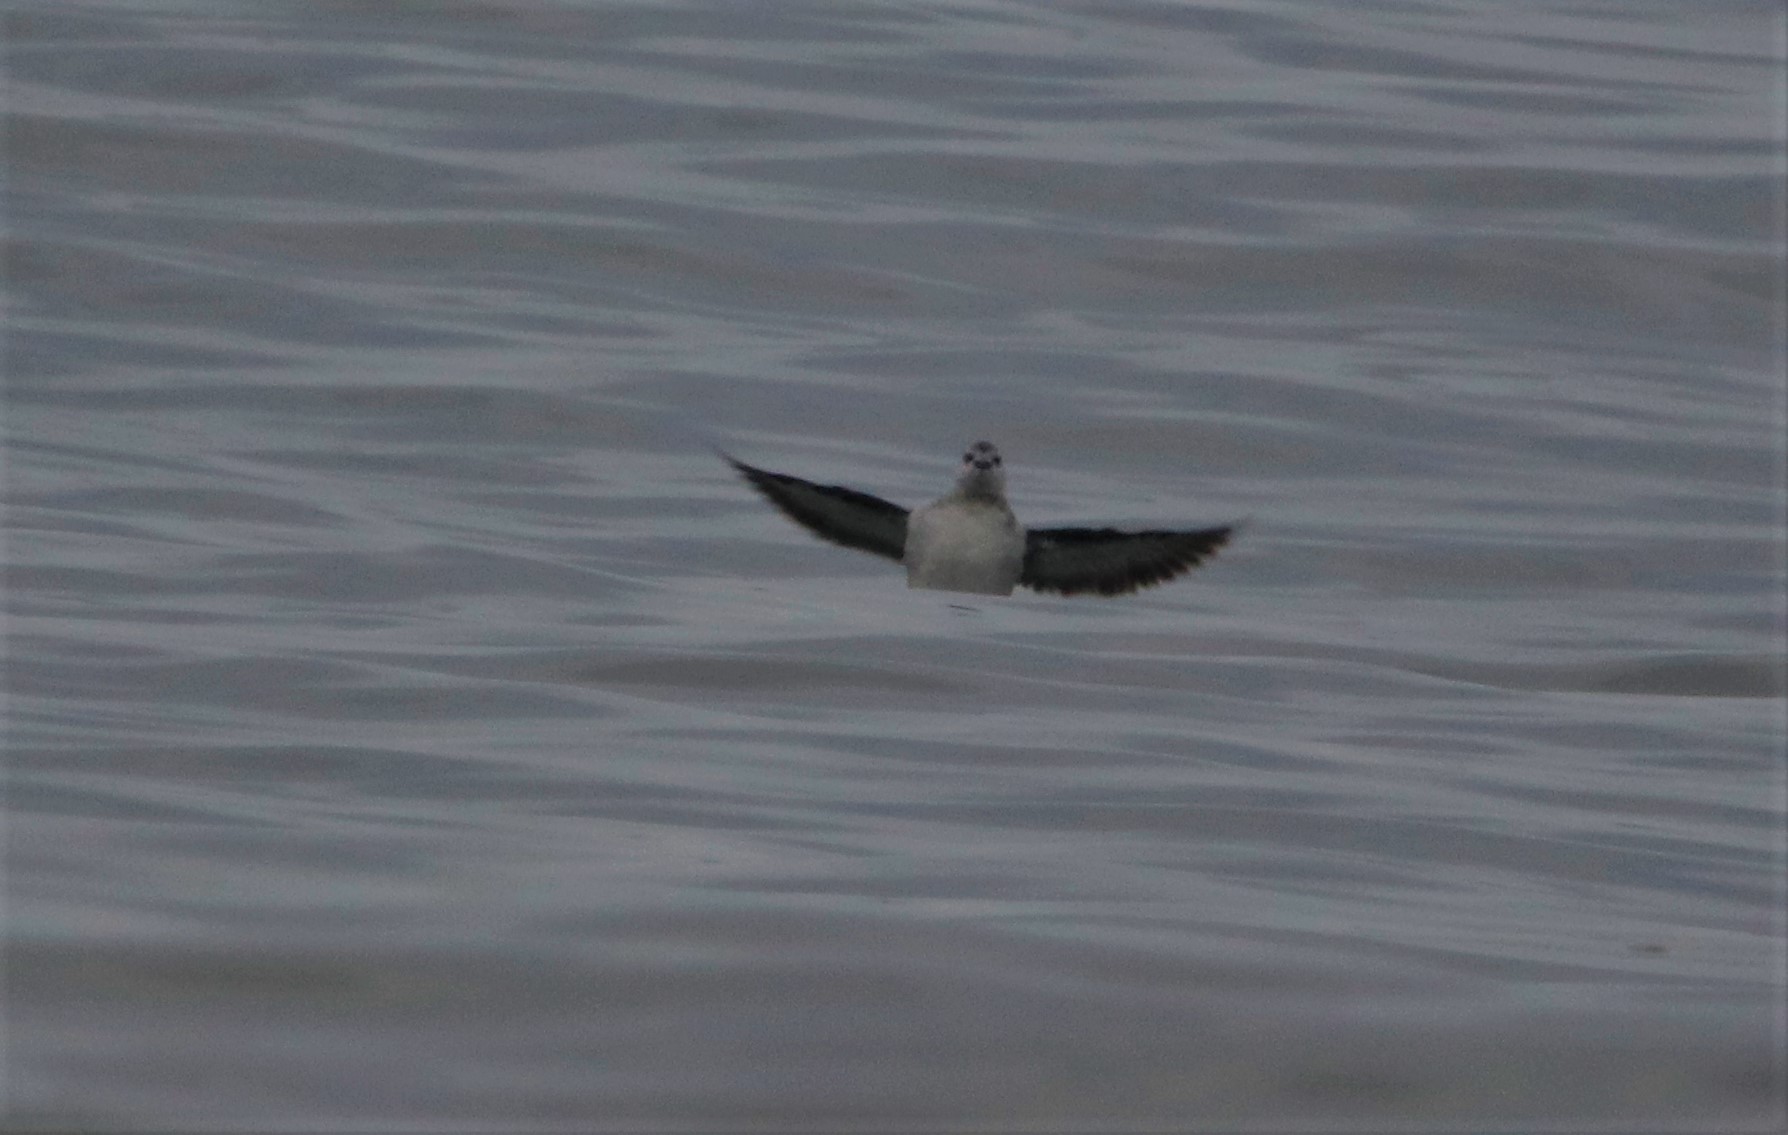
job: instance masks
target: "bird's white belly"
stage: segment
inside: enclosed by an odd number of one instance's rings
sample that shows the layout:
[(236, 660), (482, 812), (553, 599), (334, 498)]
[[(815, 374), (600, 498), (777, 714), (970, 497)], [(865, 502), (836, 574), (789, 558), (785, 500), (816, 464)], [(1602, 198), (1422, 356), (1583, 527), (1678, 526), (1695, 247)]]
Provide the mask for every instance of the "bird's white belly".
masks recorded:
[(1024, 551), (1024, 533), (1008, 509), (991, 501), (946, 499), (914, 512), (909, 519), (904, 558), (910, 587), (1008, 596), (1019, 581)]

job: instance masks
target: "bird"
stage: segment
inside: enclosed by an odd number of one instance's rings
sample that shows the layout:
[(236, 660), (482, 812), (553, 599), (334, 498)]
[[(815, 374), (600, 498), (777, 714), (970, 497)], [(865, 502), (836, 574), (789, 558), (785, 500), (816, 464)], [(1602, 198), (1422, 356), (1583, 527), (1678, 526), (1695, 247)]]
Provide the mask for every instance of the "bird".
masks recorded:
[(1025, 528), (1018, 523), (1007, 501), (1003, 458), (995, 444), (981, 439), (966, 447), (954, 489), (934, 502), (911, 511), (874, 495), (840, 485), (825, 485), (748, 465), (723, 451), (719, 453), (748, 484), (787, 517), (823, 540), (904, 563), (909, 587), (1008, 597), (1019, 586), (1047, 594), (1119, 596), (1168, 581), (1199, 565), (1229, 541), (1237, 526), (1223, 525), (1194, 529), (1123, 531), (1108, 527)]

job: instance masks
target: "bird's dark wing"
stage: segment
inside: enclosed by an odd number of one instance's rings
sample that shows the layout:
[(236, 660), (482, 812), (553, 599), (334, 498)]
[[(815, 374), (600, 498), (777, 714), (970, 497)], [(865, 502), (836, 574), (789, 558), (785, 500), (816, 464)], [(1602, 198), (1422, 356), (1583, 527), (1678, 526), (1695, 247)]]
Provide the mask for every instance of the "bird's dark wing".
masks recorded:
[(1231, 525), (1187, 531), (1150, 530), (1129, 533), (1110, 528), (1061, 528), (1028, 530), (1020, 584), (1033, 590), (1071, 595), (1091, 592), (1106, 596), (1121, 595), (1171, 579), (1199, 564), (1227, 542), (1235, 529)]
[(799, 478), (756, 468), (722, 454), (746, 481), (786, 516), (825, 540), (899, 561), (904, 556), (908, 510), (875, 496), (840, 486), (816, 484)]

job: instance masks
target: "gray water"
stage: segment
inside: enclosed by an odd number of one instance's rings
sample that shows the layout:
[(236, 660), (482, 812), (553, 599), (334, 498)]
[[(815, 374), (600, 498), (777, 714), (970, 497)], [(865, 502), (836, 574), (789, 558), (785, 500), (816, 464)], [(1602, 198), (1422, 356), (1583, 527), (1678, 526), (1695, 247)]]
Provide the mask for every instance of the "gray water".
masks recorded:
[[(6, 16), (6, 1127), (96, 1130), (1773, 1129), (1784, 1123), (1783, 11), (1765, 0), (1241, 0), (1194, 4), (60, 3)], [(1182, 582), (1120, 600), (907, 592), (897, 566), (815, 542), (766, 508), (711, 452), (917, 504), (945, 488), (962, 443), (983, 436), (1005, 449), (1019, 516), (1032, 524), (1248, 525), (1232, 548)]]

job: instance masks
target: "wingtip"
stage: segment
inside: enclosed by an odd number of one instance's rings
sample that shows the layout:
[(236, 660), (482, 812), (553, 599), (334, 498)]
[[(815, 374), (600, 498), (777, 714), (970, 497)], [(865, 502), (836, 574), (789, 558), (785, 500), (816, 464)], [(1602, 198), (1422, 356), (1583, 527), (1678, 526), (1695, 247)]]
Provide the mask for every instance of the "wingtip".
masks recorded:
[(713, 452), (730, 466), (735, 473), (748, 482), (756, 486), (760, 478), (766, 475), (767, 472), (742, 461), (717, 446), (711, 446)]

